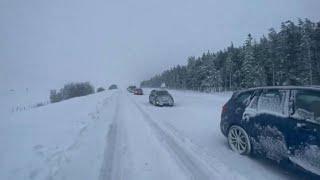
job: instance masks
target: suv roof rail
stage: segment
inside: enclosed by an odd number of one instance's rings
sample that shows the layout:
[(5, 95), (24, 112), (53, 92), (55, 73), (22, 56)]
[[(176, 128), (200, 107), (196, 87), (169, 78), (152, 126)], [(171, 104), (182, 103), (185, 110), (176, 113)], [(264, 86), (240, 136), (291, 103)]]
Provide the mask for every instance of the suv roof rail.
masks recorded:
[(267, 86), (255, 87), (247, 89), (246, 90), (262, 89), (315, 89), (319, 90), (320, 88), (320, 86), (318, 85), (307, 85), (305, 86)]
[(320, 85), (309, 85), (306, 87), (311, 87), (320, 88)]

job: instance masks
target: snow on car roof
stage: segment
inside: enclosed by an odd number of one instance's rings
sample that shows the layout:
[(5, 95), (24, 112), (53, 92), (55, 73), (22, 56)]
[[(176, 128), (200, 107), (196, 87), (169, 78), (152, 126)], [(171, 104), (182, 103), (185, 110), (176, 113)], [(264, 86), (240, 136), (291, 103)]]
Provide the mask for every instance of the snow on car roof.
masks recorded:
[(234, 92), (233, 98), (234, 97), (240, 94), (241, 93), (251, 91), (262, 89), (298, 89), (309, 90), (313, 90), (320, 91), (320, 86), (312, 85), (314, 86), (267, 86), (257, 87), (245, 89), (239, 90)]
[(165, 91), (169, 92), (165, 89), (154, 89), (151, 91), (157, 91), (157, 92), (161, 91)]
[(311, 90), (315, 90), (319, 91), (320, 90), (320, 86), (267, 86), (263, 87), (258, 87), (246, 89), (249, 90), (264, 89), (302, 89)]

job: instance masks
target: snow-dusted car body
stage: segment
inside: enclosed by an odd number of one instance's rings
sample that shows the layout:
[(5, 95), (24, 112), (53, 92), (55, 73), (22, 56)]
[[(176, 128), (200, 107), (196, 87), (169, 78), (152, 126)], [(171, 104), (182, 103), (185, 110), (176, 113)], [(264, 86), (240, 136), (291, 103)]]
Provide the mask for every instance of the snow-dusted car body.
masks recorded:
[(134, 91), (136, 88), (136, 86), (130, 86), (126, 89), (131, 93), (134, 93)]
[(152, 90), (149, 96), (149, 102), (152, 104), (156, 106), (173, 106), (174, 104), (174, 100), (172, 96), (168, 91), (164, 90)]
[(117, 89), (118, 89), (118, 86), (115, 84), (111, 84), (113, 85), (110, 85), (108, 89), (110, 90)]
[(253, 153), (257, 155), (261, 155), (273, 160), (284, 163), (293, 163), (306, 170), (320, 176), (320, 87), (308, 87), (288, 86), (286, 87), (268, 87), (256, 88), (235, 92), (229, 101), (224, 105), (221, 116), (221, 121), (220, 125), (222, 133), (227, 137), (230, 147), (235, 151), (241, 154), (248, 154)]

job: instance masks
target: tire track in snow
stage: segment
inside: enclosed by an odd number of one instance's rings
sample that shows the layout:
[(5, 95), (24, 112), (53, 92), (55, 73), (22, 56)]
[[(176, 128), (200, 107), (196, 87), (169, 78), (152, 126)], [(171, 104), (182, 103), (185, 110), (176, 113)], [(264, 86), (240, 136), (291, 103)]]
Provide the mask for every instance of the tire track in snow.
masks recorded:
[(105, 139), (106, 139), (106, 147), (105, 149), (103, 163), (100, 171), (99, 180), (108, 180), (113, 179), (115, 169), (115, 165), (117, 149), (119, 129), (118, 130), (119, 110), (119, 93), (116, 98), (116, 105), (112, 123), (109, 127), (109, 130), (107, 135)]
[[(195, 145), (188, 139), (184, 137), (178, 136), (177, 132), (173, 132), (171, 131), (176, 130), (169, 127), (164, 127), (152, 119), (148, 113), (143, 110), (137, 102), (130, 98), (137, 108), (142, 114), (144, 118), (154, 131), (156, 135), (160, 142), (166, 146), (168, 150), (175, 158), (180, 166), (190, 174), (192, 179), (199, 179), (203, 180), (208, 179), (246, 179), (241, 175), (237, 173), (230, 173), (229, 169), (221, 162), (211, 162), (211, 160), (208, 161), (209, 156), (206, 155), (206, 153), (201, 151), (200, 148)], [(163, 124), (166, 126), (168, 124)]]
[[(165, 127), (155, 121), (132, 99), (128, 97), (121, 97), (119, 98), (127, 98), (131, 101), (124, 101), (117, 99), (116, 109), (113, 118), (113, 122), (110, 126), (108, 134), (106, 137), (106, 148), (105, 148), (103, 164), (100, 171), (99, 180), (106, 180), (113, 179), (118, 180), (123, 179), (126, 174), (122, 174), (127, 170), (123, 170), (122, 164), (124, 159), (122, 159), (122, 148), (121, 144), (125, 137), (125, 130), (123, 125), (121, 112), (125, 102), (132, 103), (132, 107), (136, 108), (137, 112), (141, 113), (141, 119), (147, 123), (146, 125), (150, 127), (155, 136), (154, 136), (164, 147), (171, 156), (173, 160), (175, 160), (178, 166), (184, 171), (186, 175), (189, 175), (190, 179), (202, 180), (217, 179), (244, 179), (240, 176), (229, 175), (226, 171), (220, 172), (220, 164), (214, 163), (219, 167), (211, 167), (201, 154), (201, 152), (196, 151), (185, 142), (181, 137), (177, 137), (175, 133), (172, 133), (170, 128)], [(125, 161), (128, 162), (127, 158)]]
[(191, 174), (191, 179), (199, 179), (203, 180), (210, 179), (214, 179), (221, 178), (221, 176), (216, 177), (215, 175), (211, 173), (210, 169), (205, 165), (196, 157), (182, 146), (181, 143), (177, 142), (176, 138), (173, 137), (167, 132), (158, 125), (135, 101), (131, 99), (131, 100), (142, 114), (145, 120), (155, 132), (156, 136), (162, 144), (165, 144), (169, 151), (175, 158), (178, 162), (178, 163), (187, 173)]

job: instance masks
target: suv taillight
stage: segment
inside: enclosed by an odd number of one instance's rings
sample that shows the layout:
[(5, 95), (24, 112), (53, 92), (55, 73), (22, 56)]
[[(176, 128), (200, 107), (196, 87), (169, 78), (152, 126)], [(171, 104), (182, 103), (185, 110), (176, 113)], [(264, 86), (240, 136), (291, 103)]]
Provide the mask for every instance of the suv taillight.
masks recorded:
[(227, 104), (225, 104), (222, 109), (222, 113), (225, 113), (227, 110)]

